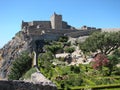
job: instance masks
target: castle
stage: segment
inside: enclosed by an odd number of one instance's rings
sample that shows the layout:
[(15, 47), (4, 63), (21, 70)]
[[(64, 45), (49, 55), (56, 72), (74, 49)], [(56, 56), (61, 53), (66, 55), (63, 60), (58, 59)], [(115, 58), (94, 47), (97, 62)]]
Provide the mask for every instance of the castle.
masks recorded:
[(88, 35), (92, 32), (97, 30), (101, 30), (99, 29), (95, 29), (97, 28), (84, 26), (80, 29), (77, 29), (74, 27), (70, 25), (68, 25), (68, 23), (62, 20), (62, 15), (59, 15), (55, 13), (51, 16), (50, 21), (38, 21), (26, 22), (22, 21), (21, 30), (25, 33), (30, 36), (32, 36), (32, 38), (36, 36), (36, 37), (39, 36), (44, 35), (42, 34), (46, 35), (50, 36), (49, 35), (53, 36), (58, 35), (56, 36), (63, 35), (64, 35), (72, 37), (77, 37), (81, 36)]
[[(36, 58), (40, 52), (43, 52), (43, 46), (45, 45), (45, 41), (48, 40), (48, 41), (55, 40), (59, 40), (57, 39), (61, 36), (65, 36), (72, 37), (69, 39), (79, 39), (79, 37), (86, 36), (90, 35), (91, 34), (96, 31), (120, 31), (120, 29), (111, 29), (105, 30), (107, 29), (102, 30), (98, 28), (98, 29), (94, 27), (90, 27), (84, 26), (79, 29), (76, 28), (72, 26), (67, 24), (68, 23), (62, 20), (62, 15), (59, 15), (55, 13), (51, 16), (50, 21), (38, 21), (26, 22), (22, 21), (21, 29), (22, 30), (17, 33), (16, 33), (15, 37), (11, 38), (13, 39), (7, 43), (4, 47), (0, 49), (0, 58), (1, 56), (0, 65), (0, 78), (7, 78), (7, 76), (9, 72), (11, 64), (21, 53), (21, 52), (26, 51), (32, 54), (33, 51), (35, 51), (37, 55), (36, 54)], [(82, 39), (83, 41), (83, 38)]]
[(22, 21), (22, 27), (21, 25), (22, 30), (32, 29), (36, 29), (34, 28), (39, 29), (60, 29), (58, 30), (63, 29), (70, 29), (74, 28), (72, 27), (71, 26), (66, 23), (68, 22), (62, 21), (62, 15), (59, 15), (55, 13), (51, 16), (50, 21), (38, 21), (26, 22)]

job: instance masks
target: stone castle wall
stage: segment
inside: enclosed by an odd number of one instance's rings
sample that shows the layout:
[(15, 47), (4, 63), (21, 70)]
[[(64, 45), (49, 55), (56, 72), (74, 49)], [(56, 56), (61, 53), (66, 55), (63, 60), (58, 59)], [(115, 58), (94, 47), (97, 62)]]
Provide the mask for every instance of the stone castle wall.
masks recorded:
[(102, 31), (105, 32), (115, 32), (120, 31), (120, 28), (102, 28)]
[(71, 37), (76, 38), (83, 36), (87, 36), (93, 33), (93, 32), (100, 31), (102, 30), (99, 29), (95, 29), (97, 30), (80, 30), (75, 32), (67, 33), (66, 35)]
[(55, 30), (60, 29), (71, 29), (72, 26), (68, 25), (67, 22), (63, 21), (62, 20), (62, 15), (59, 15), (55, 13), (51, 16), (50, 21), (38, 21), (26, 22), (22, 21), (21, 30), (23, 31), (37, 29), (43, 29), (41, 28), (48, 29), (57, 29)]
[(17, 81), (19, 80), (13, 81), (6, 81), (8, 80), (4, 81), (5, 80), (1, 81), (0, 82), (0, 90), (57, 90), (56, 86), (55, 86), (51, 84), (52, 85), (48, 84), (45, 84), (41, 82), (42, 83), (36, 84), (35, 84), (31, 82)]
[(31, 25), (30, 23), (30, 26), (36, 26), (36, 28), (51, 28), (51, 24), (50, 21), (33, 21)]
[(91, 30), (79, 30), (73, 29), (75, 30), (65, 29), (61, 29), (57, 30), (53, 29), (36, 29), (34, 30), (30, 30), (28, 31), (28, 35), (34, 35), (34, 38), (36, 36), (40, 37), (41, 35), (45, 35), (47, 38), (47, 35), (52, 37), (53, 35), (53, 37), (55, 36), (59, 36), (63, 35), (61, 36), (65, 35), (70, 37), (74, 37), (87, 36), (91, 34), (93, 32), (97, 31), (101, 31), (102, 30), (98, 29), (93, 30), (95, 29)]

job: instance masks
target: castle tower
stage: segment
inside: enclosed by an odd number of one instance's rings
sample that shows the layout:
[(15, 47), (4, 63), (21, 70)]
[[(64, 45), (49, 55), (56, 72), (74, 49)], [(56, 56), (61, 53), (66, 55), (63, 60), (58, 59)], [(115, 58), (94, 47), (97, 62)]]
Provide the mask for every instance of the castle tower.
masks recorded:
[(52, 29), (62, 29), (62, 15), (59, 15), (55, 13), (51, 16), (50, 20), (51, 18), (51, 25)]

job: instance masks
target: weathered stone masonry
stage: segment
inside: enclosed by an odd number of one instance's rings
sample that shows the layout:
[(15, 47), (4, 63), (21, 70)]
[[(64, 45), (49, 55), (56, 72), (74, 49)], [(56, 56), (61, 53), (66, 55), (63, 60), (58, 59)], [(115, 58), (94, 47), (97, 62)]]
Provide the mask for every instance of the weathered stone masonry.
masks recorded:
[(37, 84), (30, 82), (21, 81), (17, 80), (11, 81), (2, 80), (4, 81), (0, 81), (0, 90), (57, 90), (56, 86), (55, 86), (52, 84), (46, 84), (48, 83), (45, 84), (41, 82), (42, 83)]

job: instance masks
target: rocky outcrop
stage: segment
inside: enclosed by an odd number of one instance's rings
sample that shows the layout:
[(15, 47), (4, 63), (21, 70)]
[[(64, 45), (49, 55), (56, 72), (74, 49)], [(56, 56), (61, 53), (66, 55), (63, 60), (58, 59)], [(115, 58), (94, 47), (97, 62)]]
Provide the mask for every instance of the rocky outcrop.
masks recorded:
[[(26, 51), (31, 54), (33, 50), (38, 52), (38, 48), (42, 48), (44, 46), (44, 42), (43, 40), (39, 40), (41, 38), (38, 38), (38, 40), (33, 40), (33, 39), (29, 37), (31, 36), (27, 36), (26, 33), (25, 33), (22, 31), (18, 32), (15, 36), (16, 37), (13, 37), (11, 41), (10, 41), (1, 49), (0, 50), (0, 78), (3, 79), (7, 79), (7, 75), (8, 75), (10, 70), (10, 66), (11, 66), (13, 61), (22, 53), (20, 52)], [(40, 52), (40, 49), (39, 50)]]
[(0, 76), (1, 78), (5, 78), (7, 73), (9, 73), (8, 70), (9, 72), (9, 67), (15, 59), (16, 58), (18, 57), (21, 52), (27, 50), (28, 48), (28, 42), (26, 42), (25, 39), (24, 41), (22, 37), (21, 39), (22, 36), (20, 35), (25, 35), (20, 32), (19, 33), (18, 32), (14, 38), (12, 38), (12, 40), (7, 43), (0, 51), (2, 59), (1, 58), (0, 65), (1, 63), (0, 72)]
[(0, 48), (0, 78), (3, 79), (7, 79), (7, 75), (8, 75), (10, 70), (10, 66), (11, 66), (13, 61), (22, 53), (20, 52), (26, 51), (30, 54), (32, 54), (33, 51), (35, 51), (38, 56), (38, 52), (39, 53), (43, 52), (43, 49), (42, 49), (45, 43), (45, 40), (56, 40), (62, 35), (54, 34), (48, 34), (48, 33), (36, 35), (29, 35), (25, 32), (24, 31), (20, 31), (14, 36), (16, 37), (13, 37), (11, 41), (10, 41), (5, 45), (4, 46), (1, 50)]

